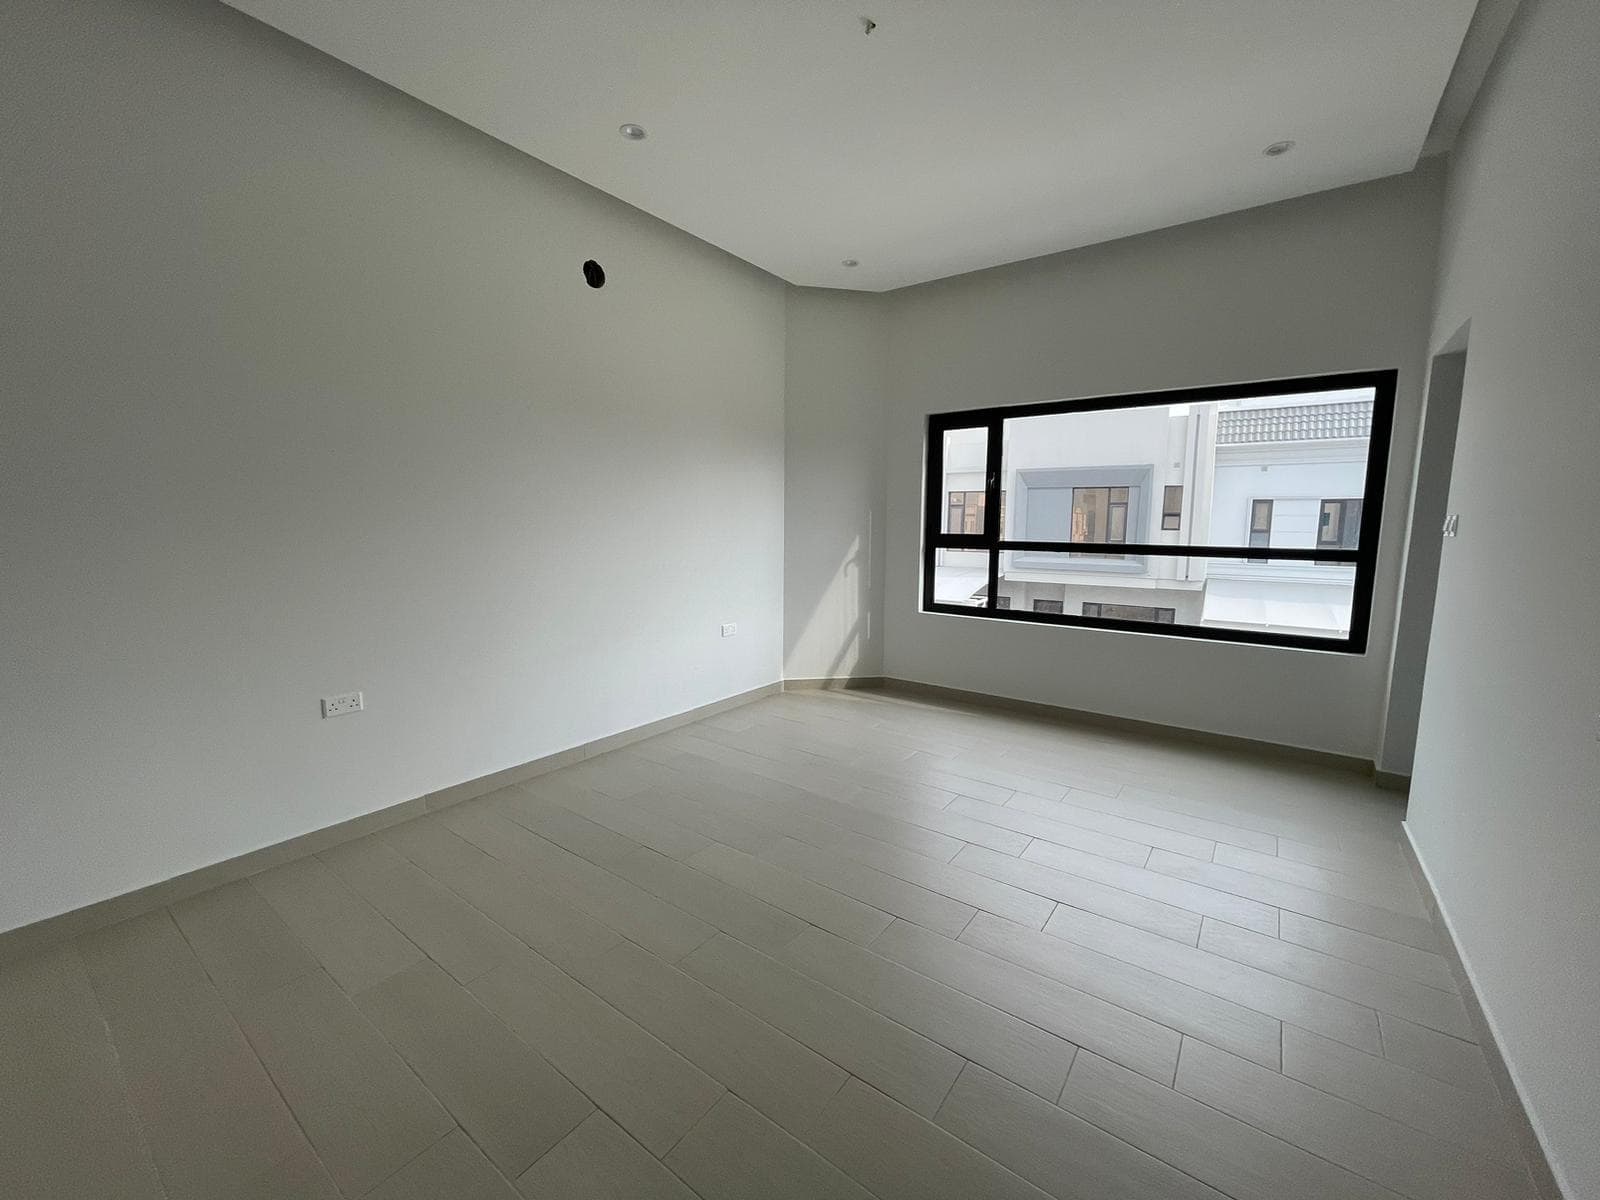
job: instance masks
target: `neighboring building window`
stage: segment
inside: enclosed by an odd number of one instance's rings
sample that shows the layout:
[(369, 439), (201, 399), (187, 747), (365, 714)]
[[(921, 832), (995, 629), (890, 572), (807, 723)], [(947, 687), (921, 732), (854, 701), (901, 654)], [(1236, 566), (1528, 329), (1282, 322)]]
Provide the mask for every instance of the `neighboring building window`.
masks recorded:
[[(957, 534), (980, 534), (984, 532), (985, 492), (967, 490), (963, 491), (952, 491), (948, 493), (946, 532)], [(1000, 497), (999, 517), (1003, 529), (1006, 511), (1004, 490)]]
[[(1354, 653), (1365, 653), (1371, 620), (1383, 489), (1393, 424), (1396, 371), (1373, 371), (1139, 394), (979, 408), (929, 416), (925, 459), (922, 609), (929, 612), (1066, 625), (1096, 624), (1175, 636)], [(996, 511), (985, 512), (981, 480)], [(1143, 602), (1109, 604), (1112, 595)]]
[(1317, 537), (1317, 549), (1322, 550), (1354, 550), (1359, 546), (1362, 500), (1358, 499), (1322, 500)]
[(1072, 492), (1071, 541), (1079, 542), (1125, 544), (1127, 540), (1127, 528), (1129, 487), (1073, 487)]
[(1180, 529), (1183, 492), (1183, 485), (1167, 485), (1164, 489), (1164, 495), (1161, 527), (1163, 531), (1175, 531)]
[(948, 498), (948, 517), (945, 531), (949, 533), (966, 534), (979, 534), (984, 532), (984, 517), (985, 495), (984, 491), (951, 491)]
[(1171, 608), (1102, 603), (1096, 602), (1083, 602), (1082, 607), (1082, 615), (1088, 617), (1168, 624), (1175, 623), (1175, 609)]
[(996, 603), (997, 608), (1003, 610), (1009, 610), (1011, 607), (1011, 598), (1008, 596), (998, 596)]
[[(1273, 499), (1256, 499), (1252, 501), (1248, 543), (1251, 549), (1266, 549), (1270, 547), (1273, 509)], [(1248, 561), (1252, 563), (1268, 563), (1269, 557), (1251, 557)]]

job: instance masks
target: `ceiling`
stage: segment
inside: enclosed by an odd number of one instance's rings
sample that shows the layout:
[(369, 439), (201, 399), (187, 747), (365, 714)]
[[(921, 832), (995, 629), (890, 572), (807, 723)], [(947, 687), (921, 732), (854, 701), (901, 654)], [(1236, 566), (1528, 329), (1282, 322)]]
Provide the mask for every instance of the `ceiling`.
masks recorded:
[[(1114, 238), (1412, 169), (1416, 164), (1477, 0), (640, 0), (228, 0), (238, 8), (542, 160), (795, 284), (879, 291)], [(627, 121), (646, 127), (647, 140), (629, 143), (617, 131)], [(1288, 155), (1269, 159), (1261, 149), (1285, 138), (1297, 143)]]

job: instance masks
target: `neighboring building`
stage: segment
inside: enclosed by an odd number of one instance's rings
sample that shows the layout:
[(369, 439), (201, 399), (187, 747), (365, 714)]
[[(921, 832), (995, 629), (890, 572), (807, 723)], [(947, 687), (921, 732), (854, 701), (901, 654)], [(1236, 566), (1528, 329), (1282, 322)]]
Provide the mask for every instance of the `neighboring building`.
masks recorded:
[[(1368, 392), (1358, 392), (1057, 414), (1008, 420), (1002, 470), (1002, 537), (1015, 540), (1355, 549), (1357, 543), (1373, 404)], [(1354, 566), (1242, 559), (1009, 551), (1001, 555), (998, 605), (1034, 611), (1340, 637), (1349, 630)], [(947, 436), (943, 495), (946, 531), (980, 532), (984, 521), (984, 432), (972, 429)], [(986, 596), (986, 553), (941, 549), (935, 594), (941, 602), (981, 604)]]

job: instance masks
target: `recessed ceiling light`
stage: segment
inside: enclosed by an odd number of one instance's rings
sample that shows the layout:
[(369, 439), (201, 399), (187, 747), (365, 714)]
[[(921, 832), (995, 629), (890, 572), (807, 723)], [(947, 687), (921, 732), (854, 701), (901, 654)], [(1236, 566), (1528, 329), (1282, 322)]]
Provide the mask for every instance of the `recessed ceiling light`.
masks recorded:
[(619, 127), (619, 132), (624, 139), (632, 141), (643, 141), (647, 135), (646, 131), (640, 124), (626, 123)]
[(1282, 140), (1266, 146), (1262, 151), (1263, 155), (1269, 157), (1279, 157), (1285, 155), (1295, 147), (1296, 143), (1292, 140)]
[(859, 266), (859, 260), (852, 258), (847, 258), (841, 261), (841, 265), (846, 268), (853, 268)]

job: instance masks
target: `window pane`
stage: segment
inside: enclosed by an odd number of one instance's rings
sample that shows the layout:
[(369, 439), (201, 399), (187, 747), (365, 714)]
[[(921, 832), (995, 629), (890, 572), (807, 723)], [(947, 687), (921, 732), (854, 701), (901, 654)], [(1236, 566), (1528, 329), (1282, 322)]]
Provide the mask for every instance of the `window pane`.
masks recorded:
[(1341, 639), (1349, 634), (1355, 577), (1355, 565), (1275, 561), (1260, 563), (1213, 559), (1208, 565), (1202, 623), (1204, 627), (1241, 629)]
[(942, 549), (935, 552), (938, 560), (934, 572), (934, 599), (936, 603), (980, 607), (985, 604), (988, 576), (987, 551), (957, 551)]
[[(1253, 499), (1274, 501), (1272, 547), (1314, 549), (1318, 544), (1321, 499), (1363, 495), (1375, 393), (1370, 387), (1312, 393), (1287, 393), (1252, 399), (1067, 412), (1003, 420), (1001, 483), (1007, 494), (1003, 539), (1044, 541), (1110, 541), (1112, 504), (1126, 504), (1121, 542), (1156, 542), (1161, 531), (1181, 531), (1187, 544), (1241, 547), (1251, 545)], [(1195, 499), (1186, 519), (1182, 512), (1184, 489)]]
[(943, 532), (955, 534), (983, 534), (983, 507), (986, 490), (987, 429), (983, 427), (948, 430), (944, 435), (943, 457), (944, 477), (942, 490), (947, 500)]
[(1185, 558), (1136, 560), (1159, 568), (1162, 573), (1154, 578), (1141, 571), (1131, 574), (1118, 570), (1122, 563), (1114, 560), (1085, 564), (1085, 556), (1074, 553), (1002, 551), (997, 596), (1009, 600), (1011, 608), (1150, 622), (1198, 624), (1202, 619), (1205, 596), (1205, 558)]
[(1111, 572), (1085, 572), (1081, 556), (1069, 553), (1031, 553), (1002, 551), (998, 596), (1015, 609), (1058, 611), (1041, 605), (1061, 605), (1060, 611), (1107, 619), (1146, 621), (1154, 624), (1236, 629), (1338, 639), (1348, 635), (1354, 588), (1354, 566), (1276, 561), (1258, 564), (1236, 559), (1193, 558), (1148, 559), (1166, 572), (1156, 577), (1120, 576)]

